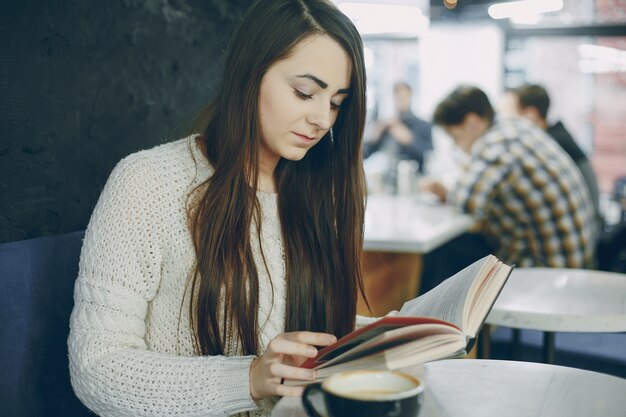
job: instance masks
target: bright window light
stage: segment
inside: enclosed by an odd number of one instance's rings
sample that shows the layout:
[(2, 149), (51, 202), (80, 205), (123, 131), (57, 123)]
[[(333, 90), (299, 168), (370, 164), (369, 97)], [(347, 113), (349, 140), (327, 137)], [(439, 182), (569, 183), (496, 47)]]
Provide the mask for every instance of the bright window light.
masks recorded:
[(538, 16), (543, 13), (558, 11), (563, 8), (563, 0), (522, 0), (520, 1), (516, 1), (491, 5), (488, 9), (488, 14), (494, 19), (500, 19), (509, 18), (512, 20), (520, 22), (533, 22), (538, 20)]
[(422, 12), (418, 6), (365, 3), (342, 2), (338, 4), (339, 9), (351, 19), (361, 34), (400, 34), (417, 35), (425, 30), (429, 25), (429, 19)]
[(364, 62), (366, 69), (373, 67), (375, 60), (374, 52), (371, 48), (365, 47), (364, 50)]
[(580, 57), (579, 66), (580, 71), (584, 73), (601, 73), (626, 72), (626, 51), (620, 49), (604, 46), (589, 44), (581, 44), (578, 49)]

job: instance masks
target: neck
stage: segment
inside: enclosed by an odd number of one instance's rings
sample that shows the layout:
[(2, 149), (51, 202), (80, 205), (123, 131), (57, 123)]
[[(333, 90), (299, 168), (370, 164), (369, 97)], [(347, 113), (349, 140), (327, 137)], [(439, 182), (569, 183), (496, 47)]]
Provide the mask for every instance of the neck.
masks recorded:
[(259, 167), (258, 190), (266, 192), (276, 192), (276, 187), (274, 177), (274, 172), (277, 165), (279, 159), (273, 159), (269, 160), (266, 158), (261, 157), (259, 163)]

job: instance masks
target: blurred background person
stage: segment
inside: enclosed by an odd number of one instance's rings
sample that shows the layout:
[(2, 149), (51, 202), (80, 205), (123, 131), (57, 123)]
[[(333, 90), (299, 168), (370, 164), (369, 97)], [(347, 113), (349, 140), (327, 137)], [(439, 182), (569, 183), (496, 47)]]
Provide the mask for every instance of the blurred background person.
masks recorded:
[[(494, 123), (494, 110), (485, 93), (477, 87), (463, 85), (450, 93), (437, 107), (434, 114), (434, 122), (443, 127), (459, 147), (471, 156), (455, 189), (447, 190), (441, 183), (433, 182), (424, 185), (427, 189), (472, 215), (475, 220), (474, 231), (484, 237), (487, 244), (484, 248), (487, 253), (491, 249), (506, 262), (526, 267), (533, 266), (581, 268), (591, 266), (593, 257), (593, 206), (579, 170), (561, 148), (548, 138), (544, 132), (524, 119), (508, 119)], [(448, 256), (457, 264), (472, 262), (465, 251), (470, 249), (477, 258), (477, 247), (465, 247)]]
[(432, 134), (432, 125), (428, 122), (417, 117), (411, 110), (412, 92), (410, 85), (404, 82), (396, 82), (394, 86), (394, 105), (396, 114), (393, 118), (386, 120), (378, 120), (374, 122), (364, 146), (365, 169), (368, 171), (380, 169), (384, 182), (395, 190), (396, 171), (398, 161), (411, 160), (418, 162), (417, 170), (423, 172), (425, 153), (433, 149)]
[(547, 117), (550, 104), (550, 98), (545, 88), (537, 84), (525, 84), (519, 87), (508, 90), (503, 97), (499, 110), (504, 117), (517, 116), (523, 117), (531, 121), (550, 135), (573, 160), (580, 171), (586, 183), (594, 209), (594, 215), (597, 221), (598, 233), (601, 229), (601, 218), (599, 210), (599, 188), (595, 172), (590, 161), (561, 121), (552, 124), (548, 123)]

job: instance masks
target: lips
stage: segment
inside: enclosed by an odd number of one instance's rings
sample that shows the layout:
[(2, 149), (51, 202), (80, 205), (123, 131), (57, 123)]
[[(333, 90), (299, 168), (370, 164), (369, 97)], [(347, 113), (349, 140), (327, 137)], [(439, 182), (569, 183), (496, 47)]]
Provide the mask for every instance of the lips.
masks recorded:
[(300, 138), (305, 141), (312, 141), (316, 140), (316, 137), (312, 137), (305, 135), (294, 132), (293, 133)]

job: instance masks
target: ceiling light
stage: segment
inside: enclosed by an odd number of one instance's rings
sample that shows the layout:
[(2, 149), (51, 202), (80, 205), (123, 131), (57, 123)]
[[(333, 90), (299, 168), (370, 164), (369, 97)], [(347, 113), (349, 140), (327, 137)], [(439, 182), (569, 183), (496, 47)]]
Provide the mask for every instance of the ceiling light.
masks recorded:
[(563, 0), (523, 0), (511, 2), (494, 4), (488, 8), (488, 14), (494, 19), (500, 19), (509, 18), (513, 20), (523, 21), (536, 20), (536, 16), (545, 13), (557, 11), (561, 10), (563, 7)]

